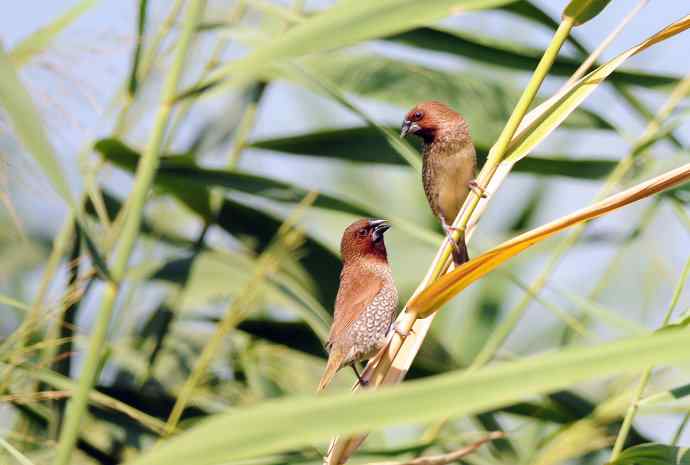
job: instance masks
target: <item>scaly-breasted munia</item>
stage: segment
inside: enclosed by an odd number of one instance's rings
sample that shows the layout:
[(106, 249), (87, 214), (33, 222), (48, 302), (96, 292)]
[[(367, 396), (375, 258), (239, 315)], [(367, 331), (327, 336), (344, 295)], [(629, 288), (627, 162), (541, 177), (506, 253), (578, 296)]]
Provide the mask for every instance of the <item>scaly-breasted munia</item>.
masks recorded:
[(355, 367), (354, 363), (374, 357), (385, 345), (398, 306), (398, 295), (387, 258), (387, 254), (383, 234), (391, 226), (383, 220), (373, 220), (361, 219), (348, 226), (343, 234), (341, 242), (341, 254), (343, 262), (339, 287), (335, 303), (334, 318), (326, 345), (329, 355), (327, 365), (318, 387), (318, 391), (323, 390), (331, 381), (338, 370), (345, 366), (351, 365), (361, 383), (362, 381)]
[(469, 133), (468, 124), (459, 114), (441, 102), (427, 101), (417, 105), (406, 114), (401, 131), (401, 138), (411, 133), (423, 138), (423, 187), (430, 206), (433, 212), (440, 220), (444, 230), (454, 245), (453, 259), (457, 265), (469, 260), (464, 236), (459, 238), (458, 242), (453, 241), (451, 234), (454, 228), (450, 225), (456, 217), (470, 189), (479, 190), (481, 196), (485, 195), (474, 180), (476, 169), (476, 155), (474, 145)]

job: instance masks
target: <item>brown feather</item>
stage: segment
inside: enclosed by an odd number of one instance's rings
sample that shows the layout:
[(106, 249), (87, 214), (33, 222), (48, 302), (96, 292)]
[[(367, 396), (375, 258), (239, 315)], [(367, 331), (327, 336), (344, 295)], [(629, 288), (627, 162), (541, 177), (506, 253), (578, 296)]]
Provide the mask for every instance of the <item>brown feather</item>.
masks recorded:
[(341, 253), (343, 260), (343, 269), (340, 276), (340, 285), (335, 303), (334, 318), (326, 345), (329, 355), (327, 366), (319, 384), (318, 391), (323, 390), (331, 381), (338, 369), (373, 356), (382, 346), (397, 309), (397, 291), (394, 285), (382, 235), (376, 240), (369, 220), (359, 220), (351, 225), (345, 230), (341, 243)]
[(359, 263), (354, 265), (346, 266), (341, 273), (341, 280), (335, 303), (334, 318), (329, 335), (327, 345), (332, 346), (364, 311), (372, 302), (384, 285), (384, 278), (362, 268)]

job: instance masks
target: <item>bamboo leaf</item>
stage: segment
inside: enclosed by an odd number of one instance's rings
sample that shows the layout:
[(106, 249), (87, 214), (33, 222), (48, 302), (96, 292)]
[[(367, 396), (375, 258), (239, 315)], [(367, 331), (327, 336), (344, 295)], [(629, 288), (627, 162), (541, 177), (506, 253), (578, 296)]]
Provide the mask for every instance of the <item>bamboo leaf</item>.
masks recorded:
[[(392, 41), (419, 48), (457, 55), (484, 63), (514, 70), (532, 71), (537, 65), (543, 51), (519, 45), (512, 42), (508, 43), (484, 36), (459, 31), (436, 28), (420, 28), (403, 33), (387, 37), (386, 40)], [(680, 79), (676, 76), (646, 73), (640, 71), (623, 70), (613, 73), (610, 79), (613, 83), (626, 84), (654, 88), (671, 86)], [(552, 76), (570, 77), (580, 65), (580, 60), (563, 57), (558, 57), (550, 70)]]
[[(314, 132), (270, 139), (257, 140), (251, 143), (249, 147), (291, 154), (328, 158), (361, 163), (389, 164), (407, 166), (376, 129), (368, 127), (355, 127), (343, 129), (325, 129)], [(540, 175), (571, 177), (581, 179), (598, 179), (608, 174), (617, 162), (610, 157), (591, 159), (574, 159), (558, 155), (536, 155), (526, 159), (515, 167), (515, 171)], [(484, 164), (489, 147), (477, 145), (478, 163)], [(413, 140), (416, 145), (420, 146), (419, 141)]]
[(10, 444), (4, 439), (0, 437), (0, 446), (4, 448), (19, 464), (24, 465), (35, 465), (31, 460)]
[(633, 187), (571, 214), (511, 239), (444, 275), (410, 301), (408, 309), (423, 318), (438, 309), (465, 288), (503, 263), (526, 249), (567, 228), (609, 213), (624, 206), (657, 193), (661, 192), (690, 179), (690, 164), (688, 164)]
[(564, 18), (573, 18), (575, 26), (581, 25), (598, 15), (610, 2), (612, 0), (571, 0), (564, 10), (563, 15)]
[[(623, 371), (638, 370), (650, 363), (667, 363), (688, 358), (683, 342), (687, 340), (688, 330), (666, 332), (587, 348), (567, 349), (511, 363), (506, 363), (482, 369), (469, 375), (462, 372), (450, 373), (352, 397), (350, 392), (317, 398), (296, 398), (263, 403), (255, 407), (235, 409), (231, 412), (213, 417), (133, 460), (127, 465), (211, 465), (288, 449), (322, 440), (336, 433), (349, 433), (380, 428), (401, 423), (421, 422), (472, 414), (507, 405), (526, 396), (554, 390), (582, 381)], [(401, 405), (414, 405), (416, 408), (400, 408)]]
[(606, 465), (690, 465), (690, 451), (686, 448), (676, 447), (659, 444), (652, 443), (641, 445), (627, 449), (614, 462), (610, 462)]
[[(491, 144), (497, 137), (519, 97), (519, 92), (508, 83), (472, 72), (448, 72), (371, 53), (342, 54), (323, 54), (304, 60), (303, 66), (313, 74), (324, 78), (346, 92), (393, 104), (405, 111), (422, 101), (429, 100), (441, 101), (458, 110), (469, 123), (474, 142), (485, 146)], [(579, 109), (565, 121), (564, 126), (573, 129), (599, 129), (610, 130), (614, 127), (602, 117), (593, 112)]]
[(0, 44), (0, 104), (6, 111), (12, 123), (18, 139), (33, 156), (52, 184), (54, 189), (66, 202), (69, 206), (74, 207), (73, 197), (64, 174), (50, 142), (44, 131), (39, 114), (34, 106), (31, 97), (22, 84), (14, 67)]
[[(307, 193), (306, 189), (271, 178), (233, 171), (200, 168), (190, 162), (188, 158), (182, 157), (163, 157), (155, 179), (156, 184), (168, 191), (182, 196), (181, 192), (190, 186), (195, 186), (205, 189), (212, 186), (222, 187), (268, 198), (272, 200), (283, 202), (299, 202)], [(121, 168), (133, 173), (140, 157), (137, 152), (115, 139), (104, 139), (97, 142), (93, 148), (98, 151), (107, 159)], [(344, 212), (361, 216), (375, 216), (365, 207), (354, 202), (320, 193), (313, 205), (317, 207)], [(200, 197), (193, 202), (206, 205), (206, 201)], [(208, 192), (195, 191), (196, 194), (208, 196)]]
[(312, 53), (334, 49), (373, 39), (437, 21), (455, 12), (495, 7), (509, 3), (514, 0), (437, 0), (431, 4), (410, 0), (381, 0), (374, 2), (363, 0), (346, 0), (337, 4), (325, 11), (313, 16), (281, 35), (280, 40), (270, 40), (266, 44), (255, 49), (247, 56), (222, 66), (198, 87), (205, 88), (232, 75), (252, 76), (268, 63), (297, 57)]
[(10, 61), (14, 64), (17, 69), (20, 68), (29, 61), (36, 55), (44, 52), (57, 35), (72, 24), (80, 17), (98, 3), (98, 0), (82, 0), (52, 22), (36, 31), (16, 45), (9, 53)]

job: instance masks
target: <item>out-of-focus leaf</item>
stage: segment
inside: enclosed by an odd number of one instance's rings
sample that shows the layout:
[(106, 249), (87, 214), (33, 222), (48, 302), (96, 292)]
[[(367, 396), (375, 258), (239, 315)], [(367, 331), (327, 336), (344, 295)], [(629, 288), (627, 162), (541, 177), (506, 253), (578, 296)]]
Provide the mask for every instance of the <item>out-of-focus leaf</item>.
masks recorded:
[[(395, 424), (421, 422), (476, 413), (508, 404), (524, 397), (565, 387), (584, 380), (628, 370), (638, 370), (651, 363), (662, 364), (689, 358), (683, 344), (689, 333), (684, 329), (585, 348), (567, 349), (514, 362), (487, 367), (470, 374), (459, 372), (446, 374), (422, 381), (412, 382), (354, 396), (350, 392), (312, 398), (295, 398), (263, 403), (257, 406), (218, 415), (131, 461), (128, 465), (207, 465), (256, 456), (309, 444), (337, 433), (344, 434), (381, 428)], [(403, 404), (416, 408), (399, 408)]]
[[(420, 28), (386, 38), (388, 40), (430, 50), (458, 55), (488, 64), (500, 66), (513, 70), (531, 71), (535, 69), (544, 51), (509, 43), (501, 42), (489, 37), (481, 37), (465, 32), (444, 30), (435, 28)], [(612, 82), (653, 88), (672, 85), (678, 81), (679, 77), (626, 70), (614, 72), (610, 78)], [(558, 57), (549, 71), (550, 75), (567, 77), (571, 76), (580, 65), (580, 61), (564, 57)]]
[(573, 18), (575, 27), (581, 25), (593, 18), (597, 15), (609, 4), (611, 0), (571, 0), (564, 10), (563, 15), (564, 18)]
[[(142, 234), (152, 236), (163, 242), (177, 247), (181, 247), (187, 249), (191, 248), (194, 244), (194, 242), (157, 229), (143, 218), (140, 230)], [(109, 218), (116, 218), (122, 206), (122, 202), (114, 195), (103, 189), (102, 194), (107, 214)], [(90, 200), (86, 202), (85, 211), (89, 216), (97, 217), (94, 207)]]
[[(327, 129), (305, 134), (255, 141), (251, 143), (250, 147), (293, 154), (331, 158), (355, 162), (406, 165), (390, 146), (379, 132), (368, 126), (343, 129)], [(550, 176), (562, 176), (583, 179), (598, 179), (607, 175), (617, 162), (611, 159), (574, 159), (563, 157), (539, 155), (527, 158), (515, 166), (515, 171)], [(488, 148), (477, 145), (478, 156), (480, 165), (485, 161)]]
[(617, 460), (608, 463), (607, 465), (690, 465), (690, 451), (686, 448), (676, 447), (660, 444), (651, 443), (641, 445), (627, 449), (621, 453)]
[[(263, 251), (277, 232), (282, 223), (280, 219), (262, 211), (229, 199), (224, 199), (217, 216), (203, 217), (205, 221), (215, 224), (234, 236), (242, 239), (246, 237), (253, 241), (257, 253)], [(301, 254), (298, 258), (300, 264), (309, 274), (319, 280), (319, 288), (310, 290), (321, 304), (328, 309), (332, 307), (337, 291), (341, 265), (339, 257), (335, 253), (315, 239), (307, 236), (301, 249)], [(142, 232), (155, 237), (172, 245), (188, 249), (193, 246), (193, 242), (156, 229), (145, 220), (142, 224)], [(108, 192), (104, 192), (104, 198), (109, 217), (116, 217), (122, 205), (119, 200)], [(92, 210), (87, 203), (87, 210), (88, 214), (95, 214)]]
[[(186, 282), (184, 300), (178, 303), (180, 309), (193, 309), (214, 300), (225, 299), (231, 295), (235, 295), (245, 289), (254, 271), (257, 262), (250, 257), (236, 253), (207, 251), (198, 253), (191, 257), (172, 260), (163, 264), (149, 275), (148, 279), (169, 281), (179, 283)], [(274, 274), (268, 281), (265, 300), (268, 305), (285, 310), (291, 310), (295, 316), (299, 316), (310, 325), (316, 334), (325, 339), (328, 329), (330, 319), (326, 310), (291, 277), (283, 273)]]
[(66, 178), (41, 123), (41, 118), (34, 105), (31, 97), (22, 84), (13, 65), (0, 44), (0, 104), (8, 115), (12, 123), (17, 137), (31, 154), (51, 182), (55, 190), (66, 202), (70, 207), (74, 207), (74, 201)]
[(350, 0), (339, 3), (323, 12), (316, 14), (282, 34), (279, 40), (270, 40), (244, 57), (222, 66), (211, 74), (209, 78), (200, 85), (199, 89), (207, 88), (228, 77), (240, 75), (250, 78), (269, 63), (350, 45), (363, 41), (401, 32), (415, 27), (430, 24), (449, 15), (453, 11), (466, 11), (496, 7), (515, 0), (438, 0), (431, 3), (425, 3), (414, 0), (380, 0), (373, 2), (362, 0)]
[[(298, 202), (309, 192), (303, 188), (270, 178), (244, 173), (232, 172), (223, 170), (199, 168), (186, 160), (182, 163), (177, 162), (174, 157), (163, 157), (157, 172), (155, 183), (164, 189), (174, 194), (184, 196), (183, 191), (189, 190), (191, 185), (205, 189), (215, 186), (231, 189), (281, 202)], [(131, 173), (135, 170), (139, 157), (138, 153), (115, 139), (102, 139), (95, 144), (95, 148), (108, 160)], [(374, 216), (365, 207), (346, 200), (323, 194), (319, 194), (313, 206), (368, 217)], [(195, 198), (194, 202), (208, 202), (208, 197), (201, 199), (201, 190), (194, 192), (199, 195), (199, 201)]]
[[(140, 423), (153, 431), (160, 432), (164, 430), (164, 423), (159, 420), (148, 415), (126, 403), (117, 400), (97, 390), (92, 390), (89, 395), (90, 402), (106, 408), (114, 409), (136, 420)], [(69, 378), (47, 369), (43, 369), (18, 367), (13, 367), (13, 370), (32, 379), (40, 381), (61, 390), (73, 391), (76, 387), (76, 382)], [(0, 367), (5, 368), (4, 364), (0, 364)]]
[(132, 96), (136, 93), (138, 86), (138, 76), (137, 76), (145, 34), (146, 21), (148, 6), (148, 0), (139, 0), (137, 28), (137, 39), (132, 61), (128, 86), (129, 95)]
[(428, 316), (447, 302), (463, 289), (522, 251), (571, 226), (602, 216), (631, 203), (663, 191), (690, 179), (690, 164), (687, 164), (619, 193), (578, 211), (516, 237), (473, 259), (441, 277), (409, 302), (407, 308), (422, 317)]
[[(322, 55), (305, 61), (304, 66), (314, 74), (332, 82), (344, 91), (393, 104), (401, 108), (400, 124), (405, 111), (420, 102), (427, 100), (439, 100), (459, 111), (468, 122), (475, 142), (486, 146), (495, 141), (520, 95), (518, 90), (508, 83), (470, 72), (452, 72), (435, 69), (374, 54), (349, 54)], [(592, 111), (580, 110), (563, 123), (565, 128), (613, 130), (613, 125)]]
[(82, 0), (73, 6), (63, 14), (47, 25), (39, 29), (16, 45), (9, 53), (10, 60), (18, 68), (25, 64), (36, 55), (42, 53), (48, 47), (55, 37), (68, 27), (82, 15), (98, 3), (98, 0)]

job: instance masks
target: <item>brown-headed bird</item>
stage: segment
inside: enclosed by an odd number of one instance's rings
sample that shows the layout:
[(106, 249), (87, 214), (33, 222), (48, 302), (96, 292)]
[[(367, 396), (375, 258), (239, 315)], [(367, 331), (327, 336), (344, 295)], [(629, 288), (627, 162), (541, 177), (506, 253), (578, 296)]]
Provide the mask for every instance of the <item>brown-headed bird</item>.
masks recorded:
[(386, 221), (362, 219), (353, 223), (345, 229), (341, 242), (341, 253), (343, 264), (334, 312), (334, 318), (326, 345), (329, 355), (327, 365), (318, 387), (318, 391), (323, 390), (331, 381), (338, 370), (345, 366), (351, 365), (361, 383), (366, 384), (357, 371), (354, 363), (374, 357), (385, 345), (398, 306), (398, 293), (394, 284), (384, 241), (384, 233), (391, 227)]
[(457, 215), (470, 189), (477, 191), (480, 196), (486, 196), (474, 180), (477, 165), (475, 149), (466, 121), (456, 112), (443, 103), (435, 101), (427, 101), (417, 105), (406, 114), (401, 131), (401, 138), (411, 133), (423, 138), (423, 187), (430, 206), (433, 212), (440, 220), (444, 230), (454, 245), (453, 257), (456, 264), (460, 264), (468, 260), (467, 250), (464, 237), (460, 237), (457, 243), (452, 240), (451, 232), (455, 229), (450, 225)]

